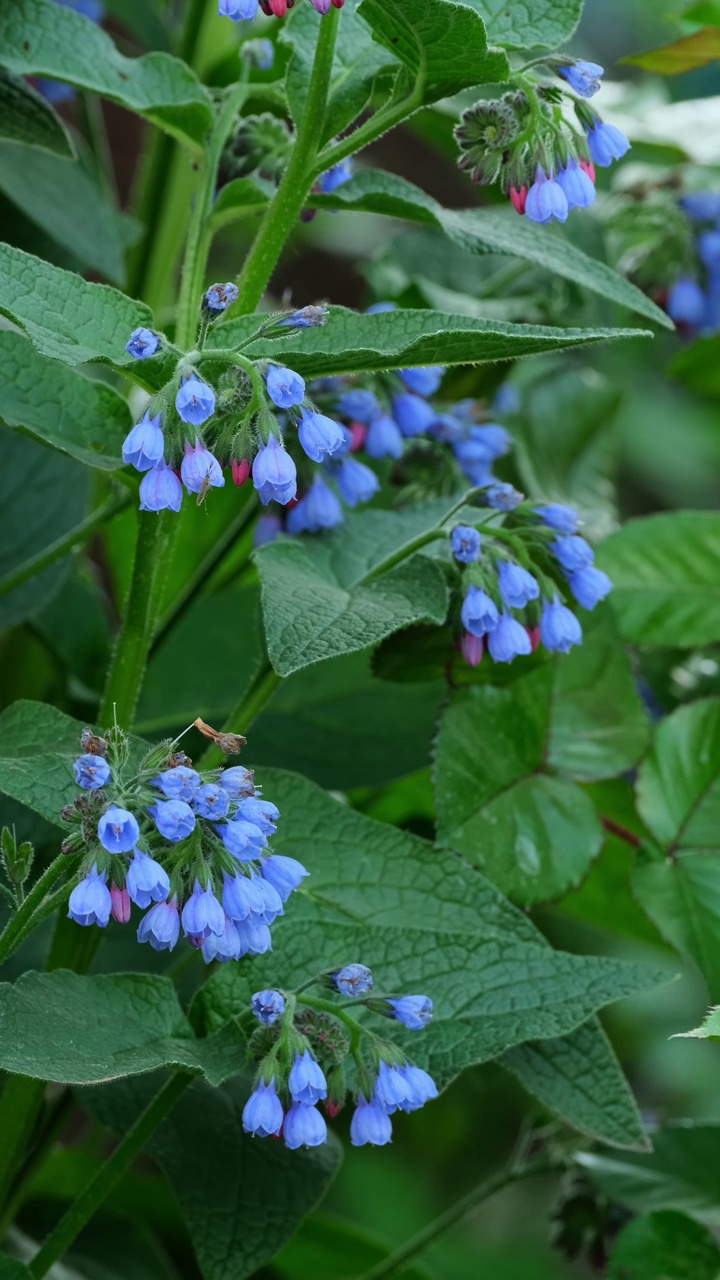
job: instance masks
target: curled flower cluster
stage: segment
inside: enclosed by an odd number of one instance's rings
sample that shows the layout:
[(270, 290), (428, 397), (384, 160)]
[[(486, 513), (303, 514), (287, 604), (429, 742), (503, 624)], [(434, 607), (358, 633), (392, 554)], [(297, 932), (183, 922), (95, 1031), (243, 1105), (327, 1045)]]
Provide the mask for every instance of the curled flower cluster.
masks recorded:
[(268, 842), (276, 830), (279, 810), (262, 798), (251, 771), (239, 765), (203, 772), (195, 771), (189, 758), (166, 742), (152, 748), (136, 770), (131, 772), (126, 738), (116, 727), (103, 739), (85, 729), (73, 771), (82, 794), (62, 811), (62, 817), (74, 829), (63, 845), (63, 853), (83, 853), (79, 882), (70, 894), (68, 915), (79, 924), (106, 926), (111, 916), (121, 924), (129, 923), (132, 903), (147, 913), (140, 920), (137, 937), (157, 950), (173, 949), (182, 931), (192, 946), (200, 949), (206, 962), (230, 960), (271, 950), (270, 926), (284, 911), (284, 903), (308, 873), (297, 860), (271, 853)]
[[(565, 222), (571, 209), (589, 207), (595, 200), (595, 166), (606, 167), (626, 153), (631, 143), (616, 126), (606, 123), (586, 101), (599, 90), (604, 68), (595, 63), (549, 56), (546, 62), (547, 74), (531, 80), (527, 74), (517, 77), (517, 87), (497, 99), (483, 99), (464, 112), (454, 134), (461, 150), (459, 166), (470, 173), (473, 181), (487, 185), (499, 181), (517, 212), (542, 225), (553, 220)], [(563, 113), (562, 102), (572, 102), (576, 117), (584, 132), (579, 132)], [(551, 71), (564, 83), (560, 88)]]
[(680, 198), (680, 205), (690, 221), (692, 228), (691, 262), (684, 265), (669, 291), (666, 306), (669, 315), (689, 337), (714, 334), (720, 327), (720, 192), (697, 192)]
[[(258, 1137), (282, 1136), (289, 1149), (319, 1146), (327, 1140), (327, 1123), (317, 1104), (322, 1102), (327, 1116), (336, 1116), (343, 1107), (349, 1088), (356, 1101), (350, 1129), (352, 1145), (384, 1145), (392, 1140), (392, 1115), (399, 1110), (411, 1112), (437, 1096), (437, 1087), (428, 1072), (410, 1062), (400, 1047), (348, 1014), (345, 1007), (305, 995), (306, 985), (297, 994), (272, 989), (256, 992), (251, 1001), (251, 1010), (261, 1025), (250, 1040), (250, 1050), (259, 1063), (256, 1084), (244, 1108), (242, 1120), (245, 1131)], [(427, 996), (367, 996), (373, 986), (373, 975), (367, 966), (355, 963), (319, 976), (317, 981), (414, 1031), (424, 1028), (432, 1015), (432, 1003)]]

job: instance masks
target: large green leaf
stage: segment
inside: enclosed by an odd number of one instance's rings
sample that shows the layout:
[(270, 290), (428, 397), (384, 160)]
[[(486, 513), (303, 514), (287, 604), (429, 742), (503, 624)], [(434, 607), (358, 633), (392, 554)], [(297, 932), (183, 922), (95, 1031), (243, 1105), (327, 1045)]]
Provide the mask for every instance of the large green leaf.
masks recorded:
[(632, 889), (638, 901), (665, 939), (683, 954), (693, 958), (706, 979), (711, 998), (720, 1000), (720, 957), (718, 943), (720, 936), (720, 862), (717, 849), (711, 854), (676, 853), (672, 858), (647, 855), (637, 860), (631, 876)]
[(1, 330), (0, 335), (0, 419), (6, 426), (19, 430), (83, 463), (105, 470), (113, 470), (122, 465), (121, 444), (131, 424), (128, 405), (112, 388), (98, 381), (92, 381), (53, 360), (39, 354), (25, 337), (10, 330)]
[(672, 359), (669, 366), (669, 372), (690, 389), (703, 395), (720, 396), (720, 335), (715, 335), (700, 338), (680, 350)]
[(664, 1210), (637, 1218), (624, 1228), (613, 1249), (607, 1275), (610, 1280), (717, 1280), (720, 1275), (720, 1249), (709, 1229), (686, 1215), (673, 1210)]
[(245, 1039), (231, 1019), (217, 1034), (198, 1041), (180, 1005), (173, 983), (166, 977), (143, 973), (86, 976), (62, 969), (47, 973), (28, 971), (14, 984), (0, 983), (0, 1067), (10, 1072), (61, 1083), (93, 1084), (174, 1065), (202, 1073), (215, 1086), (243, 1068)]
[(624, 57), (622, 61), (639, 67), (643, 70), (659, 75), (672, 76), (700, 68), (720, 59), (720, 29), (714, 26), (710, 26), (681, 37), (665, 45), (637, 54)]
[(478, 14), (464, 4), (457, 4), (450, 0), (414, 0), (411, 9), (401, 0), (362, 0), (359, 12), (372, 29), (376, 40), (402, 61), (415, 81), (419, 79), (426, 104), (480, 84), (505, 81), (509, 73), (509, 62), (501, 50), (489, 48), (484, 25)]
[(720, 1225), (720, 1123), (688, 1121), (669, 1126), (652, 1133), (653, 1151), (646, 1155), (631, 1153), (611, 1155), (585, 1152), (575, 1157), (605, 1194), (635, 1210), (647, 1212), (669, 1209), (681, 1211), (713, 1227)]
[(97, 93), (139, 113), (166, 130), (198, 146), (213, 120), (209, 96), (187, 64), (166, 53), (150, 53), (138, 58), (127, 58), (118, 51), (110, 37), (96, 24), (70, 9), (55, 5), (49, 0), (14, 0), (0, 9), (0, 60), (5, 67), (19, 76), (39, 75), (61, 80)]
[(8, 141), (38, 148), (69, 158), (74, 158), (75, 149), (69, 134), (60, 118), (47, 101), (24, 80), (0, 69), (0, 138)]
[(573, 33), (578, 23), (583, 5), (583, 0), (533, 0), (529, 3), (509, 3), (505, 0), (466, 0), (484, 18), (492, 41), (512, 49), (526, 49), (540, 46), (553, 47), (565, 42)]
[(444, 575), (435, 563), (421, 554), (410, 555), (383, 573), (380, 569), (390, 556), (409, 548), (413, 540), (441, 523), (450, 508), (448, 502), (439, 500), (402, 513), (372, 511), (350, 515), (342, 528), (319, 540), (282, 538), (256, 553), (262, 586), (262, 602), (268, 655), (279, 674), (288, 675), (311, 663), (370, 647), (398, 629), (419, 621), (443, 623), (447, 609), (448, 593)]
[(27, 806), (61, 829), (60, 809), (78, 794), (70, 765), (79, 752), (79, 734), (83, 726), (55, 708), (39, 702), (18, 700), (0, 715), (0, 791)]
[[(45, 230), (84, 267), (99, 273), (122, 285), (125, 275), (124, 257), (126, 248), (139, 237), (141, 226), (120, 212), (81, 164), (31, 147), (0, 141), (0, 191), (28, 217)], [(48, 209), (53, 209), (53, 218), (48, 218)]]
[[(288, 1151), (281, 1142), (257, 1139), (243, 1132), (241, 1117), (248, 1090), (238, 1080), (216, 1090), (198, 1082), (186, 1093), (151, 1138), (147, 1148), (162, 1167), (178, 1199), (204, 1280), (244, 1280), (262, 1268), (295, 1232), (303, 1216), (315, 1206), (338, 1169), (342, 1152), (337, 1140), (311, 1150)], [(108, 1127), (121, 1134), (151, 1099), (151, 1082), (136, 1078), (105, 1088), (81, 1091), (84, 1104)]]
[(556, 233), (546, 226), (539, 226), (519, 217), (510, 209), (502, 213), (475, 209), (447, 210), (415, 185), (398, 176), (382, 171), (368, 170), (359, 173), (330, 195), (314, 194), (309, 201), (314, 207), (372, 212), (436, 226), (461, 247), (474, 254), (499, 254), (522, 258), (548, 271), (585, 287), (666, 327), (673, 327), (667, 315), (642, 292), (604, 263), (589, 256), (570, 242), (561, 229)]
[(615, 585), (611, 599), (619, 620), (621, 632), (628, 641), (639, 644), (685, 647), (699, 646), (720, 640), (720, 582), (717, 569), (720, 552), (720, 515), (713, 512), (686, 511), (660, 514), (633, 520), (598, 547), (597, 564), (610, 575)]

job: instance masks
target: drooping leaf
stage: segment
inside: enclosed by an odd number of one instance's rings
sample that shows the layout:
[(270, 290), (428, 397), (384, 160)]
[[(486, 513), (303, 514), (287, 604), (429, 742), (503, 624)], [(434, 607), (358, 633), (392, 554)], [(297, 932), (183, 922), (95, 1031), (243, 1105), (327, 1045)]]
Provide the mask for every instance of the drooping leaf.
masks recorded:
[(68, 158), (75, 158), (75, 148), (64, 124), (48, 102), (20, 77), (12, 75), (3, 69), (0, 73), (0, 139), (37, 148)]
[(720, 1273), (720, 1248), (708, 1228), (682, 1213), (670, 1209), (639, 1217), (624, 1227), (613, 1249), (607, 1274), (610, 1280), (683, 1280), (716, 1280)]
[(653, 1151), (647, 1154), (625, 1153), (612, 1154), (581, 1152), (576, 1158), (603, 1192), (614, 1200), (642, 1212), (671, 1209), (679, 1211), (711, 1226), (720, 1226), (720, 1124), (688, 1121), (668, 1126), (651, 1133)]
[(212, 110), (209, 96), (187, 64), (166, 53), (154, 52), (139, 58), (127, 58), (118, 51), (110, 37), (96, 24), (73, 10), (55, 5), (48, 0), (14, 0), (13, 5), (4, 5), (0, 13), (0, 60), (8, 70), (20, 76), (39, 75), (60, 80), (97, 93), (143, 115), (154, 123), (186, 141), (200, 145), (212, 121)]
[(713, 512), (686, 511), (659, 514), (633, 520), (598, 547), (597, 563), (613, 580), (615, 587), (611, 598), (623, 637), (631, 643), (679, 647), (695, 647), (720, 640), (720, 585), (716, 568), (720, 551), (720, 515)]
[(720, 59), (720, 28), (709, 26), (657, 48), (622, 58), (622, 62), (638, 66), (643, 70), (660, 75), (671, 76), (685, 73), (704, 66)]
[(584, 0), (534, 0), (528, 4), (509, 4), (504, 0), (468, 0), (469, 4), (480, 13), (486, 24), (492, 41), (511, 49), (525, 49), (541, 46), (554, 47), (565, 42), (573, 33), (578, 23)]
[(211, 1084), (218, 1084), (243, 1068), (245, 1039), (231, 1020), (217, 1034), (198, 1041), (180, 1006), (172, 981), (162, 976), (143, 973), (86, 976), (62, 969), (46, 973), (27, 971), (14, 984), (0, 983), (0, 1066), (10, 1072), (61, 1083), (94, 1084), (163, 1067), (178, 1066), (202, 1073)]
[(478, 14), (466, 5), (447, 0), (415, 0), (411, 10), (400, 0), (363, 0), (358, 11), (372, 29), (376, 40), (403, 62), (415, 80), (420, 79), (424, 103), (428, 104), (482, 83), (496, 83), (507, 79), (509, 72), (508, 58), (501, 50), (489, 48), (484, 25)]
[(122, 465), (121, 444), (131, 424), (129, 406), (112, 388), (98, 381), (91, 381), (59, 363), (39, 354), (28, 340), (16, 332), (4, 329), (0, 334), (0, 419), (6, 426), (23, 432), (80, 462), (106, 470), (113, 470)]

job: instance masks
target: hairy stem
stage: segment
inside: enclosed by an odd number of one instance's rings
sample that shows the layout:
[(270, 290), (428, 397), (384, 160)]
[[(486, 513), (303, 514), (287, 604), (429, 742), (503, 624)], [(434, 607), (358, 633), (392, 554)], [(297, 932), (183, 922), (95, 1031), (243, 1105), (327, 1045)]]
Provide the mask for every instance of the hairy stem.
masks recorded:
[(76, 863), (61, 853), (50, 864), (38, 879), (21, 905), (11, 918), (0, 937), (0, 966), (10, 956), (33, 925), (33, 919), (47, 895), (63, 872)]
[(88, 515), (84, 521), (28, 559), (0, 579), (0, 596), (4, 595), (34, 576), (61, 557), (82, 546), (94, 532), (129, 505), (131, 498), (128, 493), (108, 500)]

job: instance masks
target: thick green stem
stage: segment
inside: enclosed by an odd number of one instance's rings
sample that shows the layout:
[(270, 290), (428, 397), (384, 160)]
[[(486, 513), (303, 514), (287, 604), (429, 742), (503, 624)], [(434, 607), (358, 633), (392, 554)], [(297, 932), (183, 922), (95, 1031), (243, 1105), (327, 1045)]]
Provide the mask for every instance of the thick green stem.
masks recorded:
[(73, 866), (75, 860), (60, 854), (55, 858), (41, 875), (19, 908), (10, 920), (0, 937), (0, 966), (11, 955), (28, 930), (28, 926), (32, 927), (32, 919), (61, 874), (68, 869), (68, 863)]
[(178, 1072), (170, 1078), (120, 1142), (106, 1162), (100, 1167), (54, 1228), (28, 1267), (33, 1280), (42, 1280), (55, 1262), (62, 1257), (84, 1227), (104, 1202), (139, 1153), (154, 1130), (165, 1117), (193, 1078), (190, 1074)]
[(317, 154), (315, 163), (310, 173), (311, 185), (326, 170), (335, 166), (343, 160), (365, 148), (413, 114), (423, 105), (423, 92), (424, 76), (420, 76), (409, 96), (398, 103), (379, 111), (357, 129), (339, 142), (333, 143)]
[(399, 1274), (407, 1264), (473, 1209), (507, 1186), (524, 1179), (553, 1171), (557, 1167), (550, 1159), (543, 1158), (523, 1165), (512, 1166), (481, 1183), (427, 1226), (362, 1276), (360, 1280), (382, 1280)]
[(90, 513), (87, 518), (64, 535), (24, 562), (0, 580), (0, 596), (4, 595), (35, 575), (61, 557), (82, 546), (95, 531), (110, 520), (129, 505), (131, 498), (129, 494), (124, 494), (107, 501)]
[[(281, 677), (276, 673), (267, 660), (253, 679), (250, 687), (230, 713), (221, 730), (226, 733), (245, 733), (257, 717), (281, 681)], [(210, 745), (196, 767), (203, 770), (217, 767), (223, 762), (224, 756), (217, 745)]]
[(238, 308), (244, 313), (253, 312), (260, 302), (291, 231), (297, 220), (313, 183), (312, 171), (319, 151), (319, 140), (322, 136), (338, 26), (339, 11), (333, 7), (321, 21), (310, 83), (307, 94), (304, 112), (286, 170), (276, 193), (268, 207), (240, 275)]

